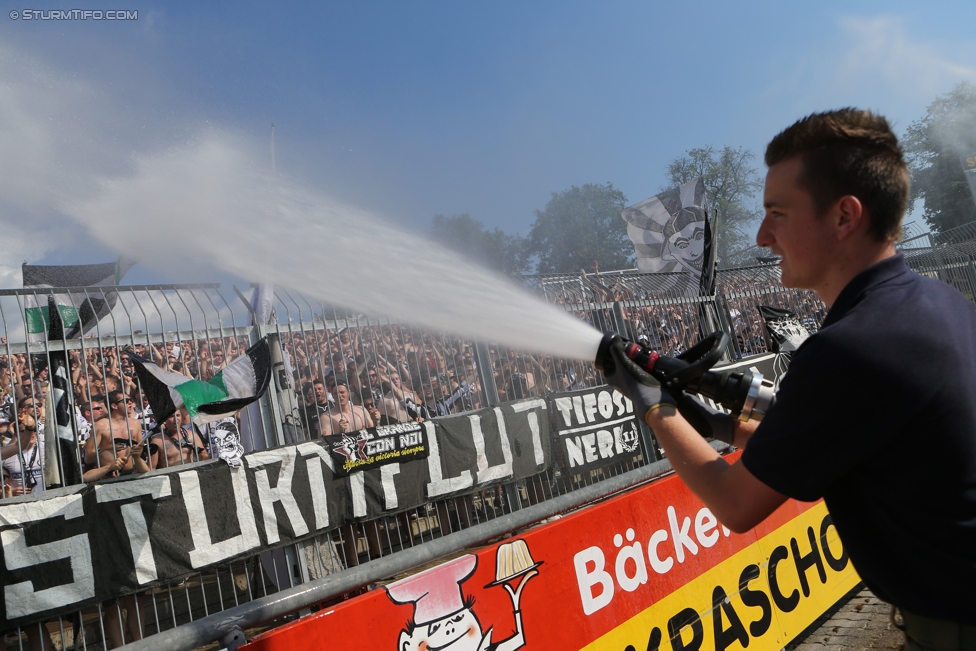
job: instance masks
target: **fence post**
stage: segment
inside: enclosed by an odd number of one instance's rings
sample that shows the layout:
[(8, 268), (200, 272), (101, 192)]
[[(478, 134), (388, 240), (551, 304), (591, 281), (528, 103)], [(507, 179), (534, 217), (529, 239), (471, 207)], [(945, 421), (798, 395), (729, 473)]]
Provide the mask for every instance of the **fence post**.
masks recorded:
[(488, 405), (493, 407), (499, 403), (499, 398), (492, 365), (490, 353), (486, 343), (478, 341), (475, 345), (475, 349), (477, 361), (477, 369), (480, 381), (485, 393)]
[(279, 432), (279, 437), (287, 444), (296, 444), (305, 441), (304, 433), (302, 428), (296, 392), (292, 386), (292, 380), (284, 363), (284, 354), (278, 333), (268, 333), (272, 372), (272, 382), (276, 392), (281, 410), (281, 414), (275, 414), (275, 427)]
[(636, 333), (632, 332), (630, 323), (623, 313), (623, 303), (620, 301), (614, 301), (612, 305), (612, 311), (614, 323), (614, 330), (622, 336), (633, 341), (636, 340)]

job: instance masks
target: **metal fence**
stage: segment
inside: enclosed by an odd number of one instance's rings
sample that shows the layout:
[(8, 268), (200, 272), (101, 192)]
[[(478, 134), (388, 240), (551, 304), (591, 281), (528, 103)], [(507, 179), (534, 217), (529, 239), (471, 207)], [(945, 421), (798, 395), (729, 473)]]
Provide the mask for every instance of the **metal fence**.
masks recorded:
[(972, 301), (976, 301), (976, 221), (937, 233), (919, 232), (921, 228), (907, 229), (910, 235), (898, 243), (898, 247), (904, 254), (908, 264), (918, 273), (951, 284)]
[[(600, 385), (603, 379), (591, 364), (554, 358), (345, 311), (278, 289), (271, 322), (254, 326), (248, 298), (236, 288), (231, 293), (215, 285), (153, 286), (0, 291), (0, 403), (9, 423), (0, 425), (6, 446), (4, 496), (27, 491), (24, 471), (17, 478), (16, 465), (31, 467), (31, 439), (22, 435), (20, 413), (43, 421), (40, 399), (48, 385), (44, 370), (52, 352), (68, 351), (76, 410), (78, 459), (96, 476), (156, 426), (123, 352), (129, 349), (175, 372), (206, 380), (264, 335), (272, 340), (274, 372), (268, 396), (239, 415), (246, 449), (252, 450), (317, 438), (330, 427), (323, 421), (332, 382), (347, 383), (355, 401), (382, 423), (414, 418), (389, 397), (395, 387), (412, 395), (428, 417), (459, 413), (508, 401)], [(638, 453), (603, 469), (573, 475), (554, 467), (532, 478), (403, 511), (387, 517), (344, 526), (306, 542), (236, 561), (168, 585), (5, 632), (6, 648), (109, 648), (148, 635), (144, 647), (152, 648), (156, 634), (198, 621), (193, 645), (222, 627), (210, 623), (218, 612), (250, 612), (249, 625), (281, 616), (284, 611), (266, 609), (269, 596), (287, 592), (291, 611), (327, 599), (344, 599), (369, 581), (409, 570), (422, 558), (444, 553), (445, 545), (471, 544), (592, 498), (605, 487), (618, 489), (662, 469), (649, 431)], [(775, 264), (719, 271), (715, 297), (688, 296), (690, 288), (681, 276), (623, 273), (523, 276), (524, 285), (602, 330), (615, 330), (670, 355), (677, 353), (719, 328), (731, 335), (730, 360), (768, 351), (758, 304), (791, 309), (812, 332), (818, 328), (827, 310), (812, 293), (783, 289)], [(27, 342), (26, 302), (46, 303), (47, 294), (72, 292), (116, 302), (112, 313), (81, 339)], [(914, 269), (952, 283), (973, 298), (973, 230), (930, 237), (925, 246), (900, 245)], [(125, 439), (127, 444), (104, 450), (94, 448), (90, 425), (94, 421), (92, 396), (109, 395), (113, 440)], [(168, 460), (176, 465), (206, 462), (206, 452), (197, 449)]]

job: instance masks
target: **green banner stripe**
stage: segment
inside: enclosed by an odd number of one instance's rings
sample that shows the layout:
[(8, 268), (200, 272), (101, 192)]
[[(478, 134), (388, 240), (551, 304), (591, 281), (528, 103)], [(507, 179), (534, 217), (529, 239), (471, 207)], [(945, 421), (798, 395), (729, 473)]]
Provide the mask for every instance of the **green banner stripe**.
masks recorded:
[[(49, 326), (49, 317), (48, 306), (43, 306), (26, 308), (25, 313), (25, 319), (27, 323), (27, 331), (32, 334), (48, 332)], [(59, 304), (58, 307), (65, 329), (72, 328), (78, 321), (79, 317), (77, 309), (74, 306)]]
[(33, 334), (47, 332), (48, 309), (46, 306), (42, 308), (38, 307), (28, 308), (24, 311), (27, 325), (27, 332)]
[(210, 383), (197, 380), (190, 380), (172, 388), (180, 394), (191, 418), (196, 417), (199, 405), (215, 402), (226, 399), (228, 397), (226, 392)]
[(221, 370), (208, 381), (208, 383), (220, 389), (225, 395), (230, 395), (224, 382), (223, 374), (223, 370)]

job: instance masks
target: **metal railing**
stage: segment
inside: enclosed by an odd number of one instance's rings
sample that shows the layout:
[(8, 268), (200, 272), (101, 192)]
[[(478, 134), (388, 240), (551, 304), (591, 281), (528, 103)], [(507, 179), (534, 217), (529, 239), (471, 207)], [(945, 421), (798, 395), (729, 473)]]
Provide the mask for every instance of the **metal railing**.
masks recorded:
[(947, 283), (955, 287), (970, 300), (976, 302), (976, 221), (939, 232), (923, 232), (917, 227), (908, 231), (914, 234), (898, 242), (898, 248), (905, 256), (907, 264), (918, 273)]
[[(316, 421), (328, 404), (328, 378), (348, 383), (357, 403), (379, 407), (395, 381), (415, 394), (430, 416), (455, 414), (516, 399), (597, 386), (603, 379), (591, 364), (558, 359), (347, 312), (281, 289), (275, 291), (273, 317), (268, 324), (251, 325), (252, 311), (243, 292), (222, 292), (217, 285), (159, 286), (0, 291), (0, 409), (6, 409), (12, 423), (0, 429), (22, 457), (24, 451), (15, 403), (28, 399), (32, 418), (42, 419), (39, 398), (46, 382), (43, 370), (53, 354), (66, 351), (72, 363), (78, 457), (82, 461), (89, 445), (92, 395), (120, 390), (130, 398), (139, 427), (124, 426), (112, 435), (134, 442), (154, 425), (122, 353), (129, 349), (187, 376), (206, 379), (260, 338), (269, 336), (277, 353), (271, 388), (265, 398), (239, 415), (246, 449), (254, 450), (317, 438), (323, 429)], [(144, 647), (161, 643), (160, 631), (168, 631), (166, 647), (187, 649), (230, 632), (229, 621), (252, 627), (413, 567), (419, 562), (534, 522), (556, 512), (584, 504), (662, 471), (649, 431), (640, 450), (631, 457), (598, 470), (572, 474), (554, 466), (529, 479), (426, 504), (385, 517), (343, 526), (298, 544), (252, 556), (199, 573), (178, 582), (7, 631), (4, 638), (6, 648), (28, 648), (43, 641), (57, 648), (106, 648), (118, 642), (148, 635)], [(827, 311), (812, 293), (783, 289), (775, 264), (719, 271), (715, 297), (688, 297), (682, 278), (629, 272), (522, 277), (524, 284), (600, 329), (617, 331), (673, 355), (715, 329), (731, 334), (730, 361), (768, 350), (757, 304), (791, 309), (813, 332)], [(29, 342), (24, 312), (27, 297), (42, 305), (49, 293), (65, 291), (107, 299), (114, 291), (115, 309), (81, 339)], [(973, 238), (964, 230), (932, 236), (928, 246), (900, 246), (913, 269), (953, 284), (973, 298)], [(385, 422), (407, 417), (393, 405), (384, 405), (377, 418)], [(94, 454), (95, 470), (119, 453)], [(4, 491), (18, 488), (11, 475)], [(179, 462), (198, 463), (199, 453)]]

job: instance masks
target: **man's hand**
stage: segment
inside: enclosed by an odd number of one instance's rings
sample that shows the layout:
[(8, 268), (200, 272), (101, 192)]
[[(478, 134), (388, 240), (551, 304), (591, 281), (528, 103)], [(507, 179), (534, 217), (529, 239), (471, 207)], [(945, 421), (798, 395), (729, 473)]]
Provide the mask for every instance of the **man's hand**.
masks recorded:
[(117, 472), (122, 470), (127, 463), (130, 455), (130, 448), (126, 448), (119, 452), (113, 462), (107, 465), (111, 468), (111, 471)]
[(379, 423), (381, 415), (378, 409), (374, 404), (366, 409), (375, 426)]
[(731, 416), (709, 406), (698, 397), (682, 393), (677, 400), (678, 411), (699, 434), (706, 438), (721, 441), (733, 446), (736, 430), (736, 420)]
[(130, 448), (130, 456), (133, 461), (133, 467), (136, 473), (141, 473), (148, 472), (150, 469), (143, 456), (143, 452), (146, 445), (146, 440), (142, 439)]
[(640, 418), (646, 422), (646, 417), (648, 413), (664, 405), (676, 406), (677, 402), (650, 374), (640, 368), (624, 354), (622, 344), (611, 347), (611, 353), (614, 363), (614, 371), (608, 374), (604, 372), (605, 378), (610, 385), (615, 387), (634, 402), (636, 412)]

